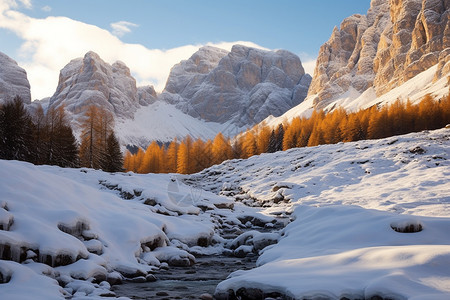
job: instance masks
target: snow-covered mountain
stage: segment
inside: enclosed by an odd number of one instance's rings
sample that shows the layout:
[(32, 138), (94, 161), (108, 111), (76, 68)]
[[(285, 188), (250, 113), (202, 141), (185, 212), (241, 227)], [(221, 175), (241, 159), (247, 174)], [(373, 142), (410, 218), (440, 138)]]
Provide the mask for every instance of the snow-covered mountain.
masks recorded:
[[(191, 267), (197, 255), (260, 255), (256, 269), (235, 272), (217, 287), (215, 297), (222, 299), (252, 295), (253, 299), (275, 298), (310, 299), (445, 299), (449, 299), (450, 215), (450, 128), (382, 139), (296, 149), (252, 157), (246, 160), (230, 160), (193, 175), (147, 174), (112, 174), (89, 169), (65, 169), (49, 166), (36, 166), (22, 162), (0, 160), (0, 279), (0, 295), (8, 295), (12, 299), (98, 299), (102, 296), (115, 296), (109, 288), (126, 277), (139, 281), (155, 280), (152, 273), (175, 266)], [(275, 217), (291, 217), (292, 222), (281, 232), (274, 228)]]
[(115, 116), (118, 135), (124, 145), (136, 145), (145, 147), (153, 140), (164, 142), (170, 141), (175, 137), (182, 138), (189, 134), (195, 138), (212, 139), (219, 131), (231, 136), (258, 123), (269, 115), (280, 115), (302, 101), (306, 95), (311, 78), (304, 71), (299, 58), (290, 52), (282, 50), (267, 51), (235, 45), (230, 52), (210, 46), (202, 47), (187, 60), (181, 62), (172, 68), (166, 87), (161, 95), (157, 95), (152, 86), (136, 87), (136, 82), (129, 70), (121, 61), (111, 65), (103, 61), (97, 54), (90, 52), (82, 58), (74, 59), (61, 70), (58, 87), (55, 93), (49, 100), (49, 105), (55, 107), (62, 105), (70, 112), (76, 129), (78, 121), (89, 105), (96, 104), (111, 112)]
[(338, 28), (334, 28), (331, 37), (320, 49), (313, 78), (306, 100), (298, 106), (272, 122), (276, 125), (286, 119), (303, 114), (308, 114), (313, 108), (329, 110), (339, 106), (352, 110), (370, 107), (371, 105), (403, 99), (419, 100), (427, 91), (439, 97), (448, 92), (450, 68), (450, 5), (448, 1), (432, 0), (404, 0), (394, 1), (372, 0), (370, 8), (366, 15), (354, 15), (345, 19)]
[(131, 75), (129, 68), (122, 62), (118, 61), (111, 65), (105, 62), (95, 52), (89, 52), (82, 58), (74, 59), (61, 70), (58, 85), (55, 93), (50, 99), (49, 105), (52, 107), (58, 107), (63, 104), (65, 109), (71, 113), (75, 121), (83, 114), (88, 106), (94, 104), (99, 106), (110, 112), (114, 116), (120, 118), (132, 118), (137, 109), (142, 106), (153, 102), (156, 94), (152, 87), (144, 87), (138, 90), (135, 79)]
[(311, 77), (305, 73), (299, 58), (294, 54), (284, 50), (268, 51), (252, 48), (240, 45), (234, 45), (229, 53), (221, 49), (210, 47), (203, 47), (190, 58), (173, 67), (168, 79), (166, 87), (160, 98), (175, 105), (184, 112), (194, 117), (210, 122), (217, 122), (222, 124), (230, 121), (238, 127), (252, 126), (260, 122), (270, 115), (279, 116), (289, 109), (302, 102), (306, 96), (310, 83)]
[(18, 66), (17, 62), (12, 59), (8, 56), (1, 52), (0, 53), (0, 104), (5, 100), (12, 100), (15, 96), (19, 96), (22, 98), (23, 102), (27, 104), (31, 103), (30, 85), (28, 80), (26, 71), (22, 68)]

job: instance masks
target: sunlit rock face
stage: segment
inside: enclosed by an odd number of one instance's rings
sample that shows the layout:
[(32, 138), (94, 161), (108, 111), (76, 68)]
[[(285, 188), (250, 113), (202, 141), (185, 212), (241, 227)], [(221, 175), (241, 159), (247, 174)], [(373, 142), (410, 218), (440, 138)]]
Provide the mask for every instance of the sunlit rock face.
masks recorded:
[(370, 8), (366, 15), (354, 15), (344, 20), (339, 29), (335, 28), (329, 40), (320, 49), (314, 76), (311, 85), (308, 96), (314, 96), (314, 102), (318, 108), (324, 107), (332, 101), (333, 97), (344, 94), (352, 88), (360, 93), (373, 86), (377, 95), (381, 95), (400, 85), (420, 73), (437, 64), (438, 68), (434, 79), (438, 79), (450, 72), (449, 56), (450, 52), (450, 2), (446, 0), (372, 0)]
[(149, 87), (137, 88), (135, 79), (130, 75), (130, 70), (123, 62), (117, 61), (111, 65), (105, 62), (95, 52), (89, 52), (82, 58), (74, 59), (61, 70), (57, 90), (50, 100), (50, 106), (53, 107), (64, 105), (67, 110), (76, 116), (83, 114), (87, 107), (92, 104), (100, 106), (109, 111), (115, 116), (121, 118), (132, 118), (135, 111), (142, 105), (146, 105), (154, 101), (156, 94), (153, 87)]
[(4, 53), (0, 52), (0, 104), (6, 101), (12, 100), (14, 97), (19, 96), (25, 104), (31, 103), (30, 85), (28, 80), (26, 71), (22, 68), (18, 66), (17, 62), (12, 59)]
[(306, 96), (311, 77), (305, 73), (299, 58), (286, 50), (266, 51), (239, 45), (235, 45), (230, 52), (213, 47), (203, 47), (190, 58), (175, 65), (172, 69), (165, 89), (161, 95), (161, 99), (173, 104), (189, 115), (208, 121), (223, 123), (230, 121), (237, 126), (253, 125), (261, 121), (270, 115), (278, 116), (302, 102)]

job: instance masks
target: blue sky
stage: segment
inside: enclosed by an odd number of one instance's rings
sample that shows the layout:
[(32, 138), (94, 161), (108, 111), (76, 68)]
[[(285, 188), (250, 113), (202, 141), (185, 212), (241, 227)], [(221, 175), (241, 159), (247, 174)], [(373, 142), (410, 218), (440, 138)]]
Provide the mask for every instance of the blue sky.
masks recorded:
[[(153, 0), (16, 0), (16, 5), (7, 4), (12, 2), (10, 0), (0, 0), (0, 50), (18, 61), (21, 66), (25, 67), (35, 83), (48, 86), (46, 90), (31, 92), (41, 98), (46, 93), (53, 94), (50, 90), (52, 85), (56, 88), (57, 78), (53, 74), (72, 59), (83, 55), (87, 50), (93, 50), (108, 62), (118, 59), (125, 61), (139, 82), (153, 84), (160, 90), (167, 76), (167, 69), (164, 76), (156, 74), (145, 74), (139, 70), (139, 65), (134, 69), (132, 60), (126, 55), (135, 56), (130, 49), (133, 44), (140, 54), (156, 55), (155, 53), (170, 54), (167, 64), (149, 64), (148, 68), (168, 69), (170, 66), (182, 59), (188, 58), (195, 51), (195, 47), (185, 47), (209, 44), (219, 44), (224, 42), (247, 41), (269, 49), (286, 49), (300, 56), (305, 63), (316, 58), (320, 46), (329, 38), (334, 26), (339, 26), (343, 19), (355, 13), (365, 14), (370, 5), (370, 0), (227, 0), (228, 1), (182, 0), (153, 1)], [(73, 39), (62, 36), (65, 32), (71, 32)], [(30, 74), (40, 70), (40, 76)], [(150, 50), (150, 53), (138, 48), (137, 46)], [(111, 49), (119, 49), (113, 54)], [(50, 78), (47, 79), (42, 74), (47, 74)], [(224, 48), (231, 47), (225, 43)], [(161, 55), (158, 60), (164, 59)]]

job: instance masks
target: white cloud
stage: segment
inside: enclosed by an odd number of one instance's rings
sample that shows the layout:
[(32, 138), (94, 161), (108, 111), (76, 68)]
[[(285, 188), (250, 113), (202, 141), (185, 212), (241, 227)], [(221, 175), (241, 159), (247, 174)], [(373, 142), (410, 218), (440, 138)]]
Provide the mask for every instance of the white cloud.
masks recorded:
[(300, 57), (302, 64), (303, 67), (306, 73), (311, 74), (309, 75), (313, 76), (317, 58), (315, 57), (313, 57), (307, 53), (303, 52), (302, 52), (297, 55)]
[[(163, 89), (172, 66), (189, 57), (203, 45), (187, 45), (167, 50), (149, 49), (142, 45), (125, 43), (108, 31), (95, 26), (64, 17), (48, 17), (44, 19), (38, 19), (30, 17), (20, 12), (13, 10), (9, 2), (5, 6), (5, 0), (0, 0), (0, 27), (11, 31), (24, 41), (19, 51), (18, 63), (26, 69), (31, 87), (32, 99), (39, 99), (53, 95), (56, 89), (60, 70), (74, 58), (82, 57), (89, 51), (94, 51), (104, 60), (110, 64), (120, 59), (129, 67), (138, 85), (152, 84), (158, 92)], [(238, 41), (232, 42), (209, 43), (208, 45), (216, 46), (227, 50), (231, 49), (232, 45), (237, 43), (255, 47), (262, 47), (250, 42)]]
[(41, 8), (41, 10), (45, 12), (49, 12), (53, 9), (49, 6), (47, 5)]
[(138, 25), (130, 22), (124, 21), (118, 21), (120, 22), (112, 23), (110, 25), (112, 29), (112, 34), (118, 37), (122, 37), (124, 34), (132, 32), (131, 31), (131, 27), (138, 27)]
[(21, 6), (31, 10), (32, 7), (31, 0), (18, 0), (20, 1), (12, 0), (0, 0), (0, 13), (7, 10), (11, 8), (16, 9), (20, 7)]

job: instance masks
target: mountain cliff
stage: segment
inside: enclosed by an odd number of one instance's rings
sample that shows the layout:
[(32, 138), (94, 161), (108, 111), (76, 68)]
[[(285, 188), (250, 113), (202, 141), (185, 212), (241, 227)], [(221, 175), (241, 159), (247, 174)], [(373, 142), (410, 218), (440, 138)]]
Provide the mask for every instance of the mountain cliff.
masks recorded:
[(12, 99), (16, 96), (20, 96), (22, 98), (23, 102), (27, 104), (31, 103), (30, 85), (28, 80), (26, 71), (22, 68), (18, 66), (17, 62), (12, 59), (8, 56), (1, 52), (0, 53), (0, 103), (4, 102), (3, 101)]
[(308, 95), (313, 101), (316, 108), (323, 108), (347, 92), (355, 91), (361, 93), (372, 87), (376, 96), (380, 96), (403, 84), (417, 75), (433, 66), (437, 65), (434, 76), (434, 82), (450, 72), (450, 2), (446, 0), (372, 0), (370, 8), (366, 15), (353, 15), (342, 22), (339, 29), (335, 27), (330, 38), (320, 49), (314, 75)]
[(212, 47), (203, 47), (191, 57), (173, 67), (169, 76), (166, 87), (160, 98), (169, 103), (173, 104), (184, 112), (194, 117), (210, 122), (226, 123), (230, 122), (239, 127), (252, 126), (272, 114), (278, 116), (303, 101), (306, 96), (311, 77), (305, 73), (299, 58), (295, 55), (285, 50), (267, 51), (239, 45), (234, 45), (230, 52)]
[(95, 52), (89, 52), (82, 58), (74, 59), (61, 70), (59, 78), (59, 82), (55, 93), (50, 99), (49, 105), (55, 107), (62, 105), (76, 117), (83, 113), (87, 106), (94, 104), (102, 107), (111, 112), (115, 117), (128, 119), (132, 118), (135, 112), (141, 105), (146, 105), (155, 101), (156, 95), (153, 87), (149, 87), (137, 88), (135, 79), (131, 75), (129, 68), (123, 62), (117, 61), (111, 65), (105, 62)]

